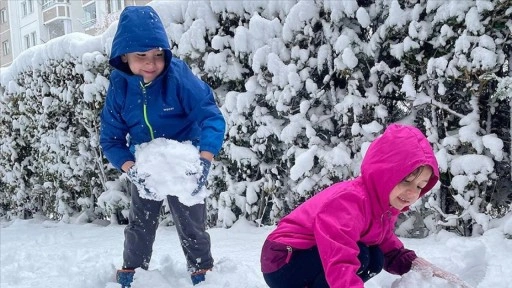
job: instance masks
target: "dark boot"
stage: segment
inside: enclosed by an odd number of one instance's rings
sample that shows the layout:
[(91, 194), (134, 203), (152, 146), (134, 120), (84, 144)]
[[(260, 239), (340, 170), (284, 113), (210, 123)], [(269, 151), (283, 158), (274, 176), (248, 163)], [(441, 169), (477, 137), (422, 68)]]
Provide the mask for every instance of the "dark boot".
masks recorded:
[(201, 282), (205, 281), (205, 275), (208, 270), (212, 270), (210, 269), (199, 269), (191, 274), (191, 278), (193, 285), (196, 285), (200, 283)]
[(117, 283), (121, 284), (121, 288), (127, 288), (131, 287), (131, 284), (133, 281), (135, 271), (132, 269), (120, 269), (122, 270), (117, 270), (116, 277), (116, 279)]

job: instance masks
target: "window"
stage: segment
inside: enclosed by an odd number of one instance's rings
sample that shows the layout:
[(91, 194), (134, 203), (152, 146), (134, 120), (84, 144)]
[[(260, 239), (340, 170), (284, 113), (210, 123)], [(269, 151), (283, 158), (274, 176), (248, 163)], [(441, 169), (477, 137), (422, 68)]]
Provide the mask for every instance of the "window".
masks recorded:
[(21, 8), (22, 16), (27, 16), (28, 14), (32, 14), (34, 11), (34, 0), (25, 0), (21, 2)]
[(91, 27), (95, 24), (97, 19), (96, 12), (96, 2), (92, 2), (91, 4), (84, 7), (83, 7), (85, 15), (85, 17), (82, 21), (82, 24), (85, 29), (87, 29)]
[(96, 19), (96, 2), (91, 2), (93, 3), (89, 5), (84, 7), (83, 8), (85, 14), (85, 18), (87, 21), (92, 19)]
[(24, 39), (24, 45), (25, 49), (31, 48), (30, 47), (30, 38), (28, 34), (26, 35), (25, 35), (23, 39)]
[(27, 16), (28, 14), (28, 10), (26, 1), (23, 1), (21, 4), (22, 16)]
[(28, 14), (30, 14), (34, 12), (34, 5), (33, 0), (27, 0), (27, 6)]
[(122, 0), (110, 0), (110, 5), (111, 11), (109, 12), (113, 13), (119, 11), (123, 8)]
[(7, 13), (6, 8), (2, 9), (0, 11), (0, 23), (6, 23), (7, 21)]
[(24, 45), (25, 49), (27, 49), (31, 47), (36, 45), (37, 43), (37, 34), (35, 31), (28, 34), (26, 34), (23, 38)]
[(35, 31), (30, 34), (31, 38), (31, 46), (33, 46), (37, 45), (37, 35)]
[(53, 4), (53, 0), (43, 0), (42, 3), (42, 9), (45, 9), (49, 7)]
[(28, 14), (32, 14), (34, 11), (34, 0), (24, 0), (21, 4), (22, 16), (27, 16)]
[(10, 53), (9, 41), (7, 40), (2, 42), (2, 51), (4, 56), (9, 55)]

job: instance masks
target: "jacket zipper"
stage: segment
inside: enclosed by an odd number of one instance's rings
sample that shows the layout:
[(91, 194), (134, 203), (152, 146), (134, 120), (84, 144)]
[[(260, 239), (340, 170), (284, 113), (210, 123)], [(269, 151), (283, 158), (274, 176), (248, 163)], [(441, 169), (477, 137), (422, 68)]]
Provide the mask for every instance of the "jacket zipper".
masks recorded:
[[(385, 223), (387, 219), (391, 218), (392, 212), (388, 210), (382, 214), (381, 219), (382, 226), (384, 227), (386, 226)], [(382, 242), (385, 236), (386, 232), (384, 232), (388, 229), (382, 229), (381, 236), (380, 234), (380, 239), (379, 243), (383, 243)]]
[(289, 263), (292, 255), (293, 250), (291, 246), (286, 246), (287, 252), (287, 256), (285, 262), (287, 264)]
[(153, 129), (150, 123), (149, 122), (147, 115), (147, 98), (146, 87), (150, 85), (152, 83), (150, 82), (144, 85), (141, 81), (140, 83), (143, 95), (143, 112), (144, 120), (149, 129), (151, 140), (154, 140), (154, 136)]

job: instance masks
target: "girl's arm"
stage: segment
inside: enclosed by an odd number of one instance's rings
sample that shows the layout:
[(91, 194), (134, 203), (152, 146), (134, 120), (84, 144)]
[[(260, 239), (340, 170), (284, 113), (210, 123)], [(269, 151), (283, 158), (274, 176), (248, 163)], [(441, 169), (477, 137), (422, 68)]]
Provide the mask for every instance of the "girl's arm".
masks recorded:
[(384, 270), (392, 274), (398, 275), (402, 275), (410, 271), (412, 266), (412, 262), (417, 258), (417, 256), (414, 251), (405, 248), (403, 244), (400, 240), (396, 235), (393, 230), (394, 225), (393, 224), (387, 232), (383, 239), (383, 242), (379, 246), (383, 252), (385, 260), (384, 263)]
[(327, 281), (330, 287), (359, 288), (364, 288), (363, 280), (356, 274), (360, 264), (358, 257), (359, 251), (357, 241), (359, 241), (362, 227), (365, 227), (364, 206), (359, 194), (353, 193), (344, 193), (341, 197), (337, 197), (325, 202), (314, 220), (314, 234)]
[(392, 274), (398, 275), (402, 275), (410, 271), (412, 266), (413, 261), (417, 258), (417, 256), (414, 251), (407, 249), (402, 246), (402, 247), (392, 250), (384, 254), (385, 259), (384, 264), (384, 270)]
[(425, 259), (418, 256), (412, 263), (412, 269), (421, 273), (429, 277), (433, 276), (444, 279), (451, 283), (456, 285), (462, 288), (472, 288), (467, 283), (454, 274), (446, 271), (436, 266)]

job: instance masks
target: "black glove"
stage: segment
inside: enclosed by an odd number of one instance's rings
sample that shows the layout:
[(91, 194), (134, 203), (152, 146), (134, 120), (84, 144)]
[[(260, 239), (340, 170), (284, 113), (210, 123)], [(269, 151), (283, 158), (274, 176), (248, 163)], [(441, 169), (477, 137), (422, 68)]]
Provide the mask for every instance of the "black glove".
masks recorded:
[(197, 182), (197, 188), (193, 191), (191, 195), (193, 196), (200, 192), (205, 185), (207, 180), (207, 176), (208, 176), (211, 163), (210, 161), (206, 159), (201, 157), (200, 160), (201, 162), (202, 172)]
[(145, 183), (146, 180), (149, 175), (145, 174), (138, 173), (137, 169), (133, 166), (126, 172), (129, 179), (137, 188), (139, 192), (143, 191), (147, 193), (150, 191), (146, 188)]

